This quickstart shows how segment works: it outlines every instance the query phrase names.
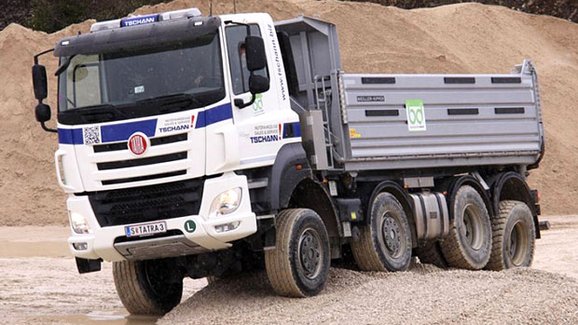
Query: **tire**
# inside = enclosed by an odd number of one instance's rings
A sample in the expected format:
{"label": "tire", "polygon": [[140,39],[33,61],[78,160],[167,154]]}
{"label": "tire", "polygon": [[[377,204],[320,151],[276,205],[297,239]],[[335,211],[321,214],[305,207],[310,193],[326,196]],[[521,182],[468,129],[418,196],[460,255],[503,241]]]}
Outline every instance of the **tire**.
{"label": "tire", "polygon": [[415,254],[419,259],[422,264],[431,264],[436,266],[440,268],[447,268],[448,265],[443,255],[438,241],[427,242],[424,246],[417,247],[415,250]]}
{"label": "tire", "polygon": [[491,256],[486,269],[497,271],[517,267],[527,267],[531,266],[533,260],[535,245],[535,227],[532,214],[529,208],[525,203],[518,201],[506,200],[499,203],[499,215],[492,220],[493,243]]}
{"label": "tire", "polygon": [[474,270],[480,270],[487,264],[490,258],[492,243],[491,223],[488,212],[483,199],[477,191],[471,186],[464,185],[457,191],[452,208],[453,214],[453,224],[447,237],[439,243],[444,257],[450,267]]}
{"label": "tire", "polygon": [[360,227],[359,237],[358,240],[353,240],[351,245],[353,254],[359,268],[363,271],[404,271],[408,269],[411,261],[412,243],[410,229],[406,214],[398,200],[392,194],[386,193],[381,193],[376,196],[372,203],[371,215],[368,225]]}
{"label": "tire", "polygon": [[130,314],[137,315],[163,315],[179,304],[182,296],[183,286],[182,276],[178,274],[174,265],[166,260],[148,260],[144,261],[126,261],[113,263],[113,277],[118,295],[124,306]]}
{"label": "tire", "polygon": [[330,249],[328,235],[324,223],[317,213],[309,209],[287,209],[279,213],[276,218],[276,245],[275,249],[265,251],[265,260],[267,275],[272,286],[277,294],[289,297],[304,297],[317,295],[324,287],[328,276],[330,264]]}

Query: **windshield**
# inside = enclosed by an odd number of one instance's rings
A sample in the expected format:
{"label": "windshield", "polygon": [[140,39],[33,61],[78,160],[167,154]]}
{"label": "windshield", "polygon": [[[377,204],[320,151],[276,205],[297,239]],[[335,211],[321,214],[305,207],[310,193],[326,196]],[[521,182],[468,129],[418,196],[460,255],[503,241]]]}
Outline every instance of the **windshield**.
{"label": "windshield", "polygon": [[151,115],[160,113],[154,112],[146,113],[138,110],[146,110],[147,105],[169,98],[186,98],[186,104],[178,108],[185,109],[204,106],[220,101],[225,95],[220,45],[218,33],[213,33],[185,43],[178,43],[160,48],[152,48],[133,50],[127,50],[111,53],[92,55],[75,55],[61,59],[62,64],[69,61],[68,67],[59,75],[59,109],[60,113],[91,111],[100,108],[113,107],[122,113],[128,112],[131,117]]}

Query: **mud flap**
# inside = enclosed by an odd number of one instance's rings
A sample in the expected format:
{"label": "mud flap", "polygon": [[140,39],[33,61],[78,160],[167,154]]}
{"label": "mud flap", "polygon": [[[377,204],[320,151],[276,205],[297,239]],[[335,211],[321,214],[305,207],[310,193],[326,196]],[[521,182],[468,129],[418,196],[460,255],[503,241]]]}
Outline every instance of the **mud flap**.
{"label": "mud flap", "polygon": [[102,260],[100,259],[96,260],[90,259],[86,259],[75,257],[77,258],[75,258],[78,271],[81,274],[100,271],[101,270],[101,266]]}

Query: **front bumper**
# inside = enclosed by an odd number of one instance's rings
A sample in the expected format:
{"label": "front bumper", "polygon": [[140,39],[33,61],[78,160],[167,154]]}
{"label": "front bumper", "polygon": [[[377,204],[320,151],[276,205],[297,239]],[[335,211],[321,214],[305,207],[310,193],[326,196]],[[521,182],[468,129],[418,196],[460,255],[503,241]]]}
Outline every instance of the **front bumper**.
{"label": "front bumper", "polygon": [[[69,214],[76,213],[84,216],[90,228],[90,232],[86,234],[77,234],[71,229],[71,235],[68,240],[70,251],[76,258],[95,259],[101,258],[107,261],[137,260],[187,255],[210,251],[225,249],[232,246],[231,242],[254,234],[257,229],[256,216],[251,210],[250,200],[247,181],[245,176],[240,176],[233,173],[227,173],[220,177],[208,179],[204,182],[202,199],[199,214],[157,221],[166,221],[167,230],[165,234],[152,237],[127,238],[125,232],[125,225],[120,225],[101,227],[94,213],[88,197],[70,195],[67,201]],[[237,187],[241,188],[242,196],[239,208],[233,213],[221,216],[214,214],[210,215],[210,207],[213,200],[222,192]],[[239,223],[236,228],[218,232],[217,228],[222,225]],[[190,227],[193,222],[196,227]]]}

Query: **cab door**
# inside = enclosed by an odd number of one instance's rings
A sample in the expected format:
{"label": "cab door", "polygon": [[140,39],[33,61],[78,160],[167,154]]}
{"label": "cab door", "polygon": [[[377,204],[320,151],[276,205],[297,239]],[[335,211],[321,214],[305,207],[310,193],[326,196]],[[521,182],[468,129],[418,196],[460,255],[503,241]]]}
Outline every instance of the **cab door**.
{"label": "cab door", "polygon": [[[250,168],[271,165],[274,161],[277,153],[282,143],[282,137],[283,119],[276,92],[275,79],[270,77],[271,58],[268,58],[268,66],[253,73],[270,79],[270,90],[255,95],[255,100],[253,104],[243,108],[235,106],[234,102],[240,100],[246,103],[251,101],[252,96],[249,90],[249,80],[250,72],[247,67],[245,49],[245,39],[248,35],[248,29],[246,25],[230,25],[225,28],[227,51],[230,71],[231,93],[231,101],[233,105],[233,119],[238,131],[239,163],[241,168]],[[264,30],[264,26],[257,23],[249,23],[251,36],[263,36],[267,48],[271,41]]]}

